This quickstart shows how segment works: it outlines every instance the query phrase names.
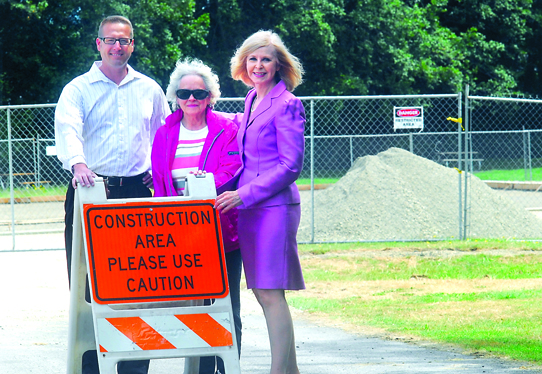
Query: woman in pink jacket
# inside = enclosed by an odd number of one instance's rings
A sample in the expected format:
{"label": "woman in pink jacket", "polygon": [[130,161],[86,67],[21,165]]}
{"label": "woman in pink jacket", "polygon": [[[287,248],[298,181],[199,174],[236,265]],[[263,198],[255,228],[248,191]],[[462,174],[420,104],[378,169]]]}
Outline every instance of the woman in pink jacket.
{"label": "woman in pink jacket", "polygon": [[[202,171],[213,173],[217,189],[232,177],[241,165],[236,137],[238,128],[232,121],[219,114],[212,111],[212,106],[220,96],[218,78],[209,67],[198,60],[187,60],[178,62],[171,76],[166,96],[175,111],[166,118],[165,125],[159,128],[153,143],[151,158],[155,197],[183,195],[185,178],[188,173]],[[240,300],[241,258],[239,249],[237,229],[237,209],[220,214],[227,269],[238,348],[240,353],[241,335]],[[199,374],[214,374],[216,369],[225,372],[222,360],[218,359],[215,366],[215,357],[201,357]]]}
{"label": "woman in pink jacket", "polygon": [[234,190],[223,193],[217,197],[215,207],[225,214],[237,206],[239,211],[239,239],[247,284],[253,291],[264,312],[268,328],[272,356],[271,373],[299,374],[296,358],[293,323],[285,296],[285,290],[299,290],[305,287],[297,250],[296,236],[300,218],[300,197],[295,182],[302,169],[304,153],[304,132],[305,114],[302,102],[290,92],[301,83],[303,70],[299,60],[290,54],[276,33],[261,30],[249,37],[237,51],[231,62],[232,77],[254,88],[246,96],[244,114],[233,117],[239,123],[238,143],[243,166],[228,183]]}

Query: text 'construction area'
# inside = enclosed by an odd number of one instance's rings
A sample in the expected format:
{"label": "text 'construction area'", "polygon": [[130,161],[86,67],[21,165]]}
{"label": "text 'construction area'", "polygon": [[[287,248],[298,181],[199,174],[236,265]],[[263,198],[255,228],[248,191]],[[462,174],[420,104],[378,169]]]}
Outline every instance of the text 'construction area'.
{"label": "text 'construction area'", "polygon": [[91,280],[95,302],[108,304],[224,297],[227,293],[226,273],[222,245],[219,216],[213,208],[213,201],[194,201],[158,203],[151,202],[120,204],[84,205],[84,218]]}

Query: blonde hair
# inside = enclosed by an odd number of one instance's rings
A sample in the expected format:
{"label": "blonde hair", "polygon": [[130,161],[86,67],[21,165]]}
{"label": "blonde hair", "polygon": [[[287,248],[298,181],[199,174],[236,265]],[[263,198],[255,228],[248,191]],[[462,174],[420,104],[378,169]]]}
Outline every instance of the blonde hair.
{"label": "blonde hair", "polygon": [[302,83],[302,77],[304,70],[301,63],[298,58],[292,55],[288,50],[278,35],[271,31],[260,30],[249,37],[243,43],[236,51],[230,62],[231,74],[233,79],[242,81],[248,86],[253,87],[254,85],[247,72],[246,65],[248,56],[260,48],[269,46],[273,46],[280,68],[277,75],[275,76],[277,80],[282,79],[285,83],[288,91],[292,92],[296,87]]}
{"label": "blonde hair", "polygon": [[133,28],[132,24],[128,18],[122,16],[116,15],[112,15],[114,16],[109,16],[103,19],[99,26],[98,35],[99,37],[103,37],[102,32],[104,25],[107,24],[121,23],[129,26],[130,28],[130,38],[133,38]]}
{"label": "blonde hair", "polygon": [[213,106],[221,95],[218,75],[214,74],[210,67],[204,64],[201,60],[197,59],[186,58],[186,59],[177,61],[176,66],[170,77],[170,81],[166,93],[166,98],[172,105],[173,111],[179,108],[177,101],[176,92],[179,87],[179,83],[184,76],[191,75],[199,76],[203,79],[205,87],[210,93],[210,105]]}

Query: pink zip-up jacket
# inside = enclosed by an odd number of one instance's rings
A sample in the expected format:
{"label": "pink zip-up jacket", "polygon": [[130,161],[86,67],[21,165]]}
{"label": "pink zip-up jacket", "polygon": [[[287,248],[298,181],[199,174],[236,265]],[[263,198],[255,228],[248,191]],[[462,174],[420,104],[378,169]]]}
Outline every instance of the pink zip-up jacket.
{"label": "pink zip-up jacket", "polygon": [[[199,169],[213,174],[217,189],[230,179],[241,165],[237,140],[237,126],[230,120],[218,114],[207,108],[206,119],[209,131],[199,161]],[[177,196],[173,183],[171,172],[179,137],[180,123],[183,117],[183,110],[179,109],[166,118],[165,124],[159,128],[154,139],[151,156],[154,191],[154,196],[158,197],[169,196]],[[225,214],[220,214],[221,225],[225,251],[226,253],[239,248],[237,229],[238,209],[233,209]]]}

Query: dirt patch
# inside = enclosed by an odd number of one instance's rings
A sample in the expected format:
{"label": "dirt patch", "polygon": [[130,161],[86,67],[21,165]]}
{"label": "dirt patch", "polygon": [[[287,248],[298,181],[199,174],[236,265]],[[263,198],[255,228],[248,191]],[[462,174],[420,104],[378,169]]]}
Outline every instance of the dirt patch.
{"label": "dirt patch", "polygon": [[[440,293],[448,294],[455,293],[466,293],[521,290],[542,288],[542,278],[526,279],[493,279],[489,276],[479,279],[429,279],[426,275],[413,273],[409,280],[397,280],[335,281],[331,282],[323,281],[312,281],[307,283],[307,289],[302,291],[303,296],[334,299],[341,299],[351,297],[372,298],[387,298],[392,291],[398,296],[402,292],[409,295],[422,295]],[[473,250],[406,248],[395,247],[378,250],[371,250],[364,248],[351,249],[347,252],[331,253],[321,255],[301,254],[302,267],[306,270],[313,268],[329,270],[335,272],[348,272],[363,270],[363,265],[352,259],[378,260],[374,265],[382,269],[388,264],[402,262],[413,268],[419,259],[442,259],[479,254],[495,256],[517,256],[526,255],[524,262],[529,261],[529,256],[542,254],[542,252],[517,248],[505,249],[479,249]]]}
{"label": "dirt patch", "polygon": [[350,281],[344,282],[323,282],[313,281],[308,284],[306,290],[301,291],[302,297],[334,299],[343,299],[351,297],[374,300],[390,298],[392,292],[395,298],[403,296],[420,296],[439,293],[446,294],[474,293],[483,292],[525,290],[538,289],[542,288],[542,279],[516,279],[512,280],[487,278],[467,280],[463,279],[457,280],[436,280],[419,277],[413,277],[408,280],[362,281],[354,282]]}
{"label": "dirt patch", "polygon": [[535,254],[542,254],[542,247],[535,249],[526,249],[521,246],[503,249],[499,248],[479,248],[474,245],[466,249],[462,249],[451,247],[447,247],[444,241],[441,248],[406,247],[388,247],[377,250],[370,248],[366,248],[361,245],[357,248],[353,248],[343,251],[336,251],[323,254],[301,253],[301,258],[306,259],[312,257],[324,258],[341,256],[374,258],[381,260],[390,260],[394,258],[416,257],[435,258],[447,258],[461,256],[482,254],[500,256],[513,256]]}

